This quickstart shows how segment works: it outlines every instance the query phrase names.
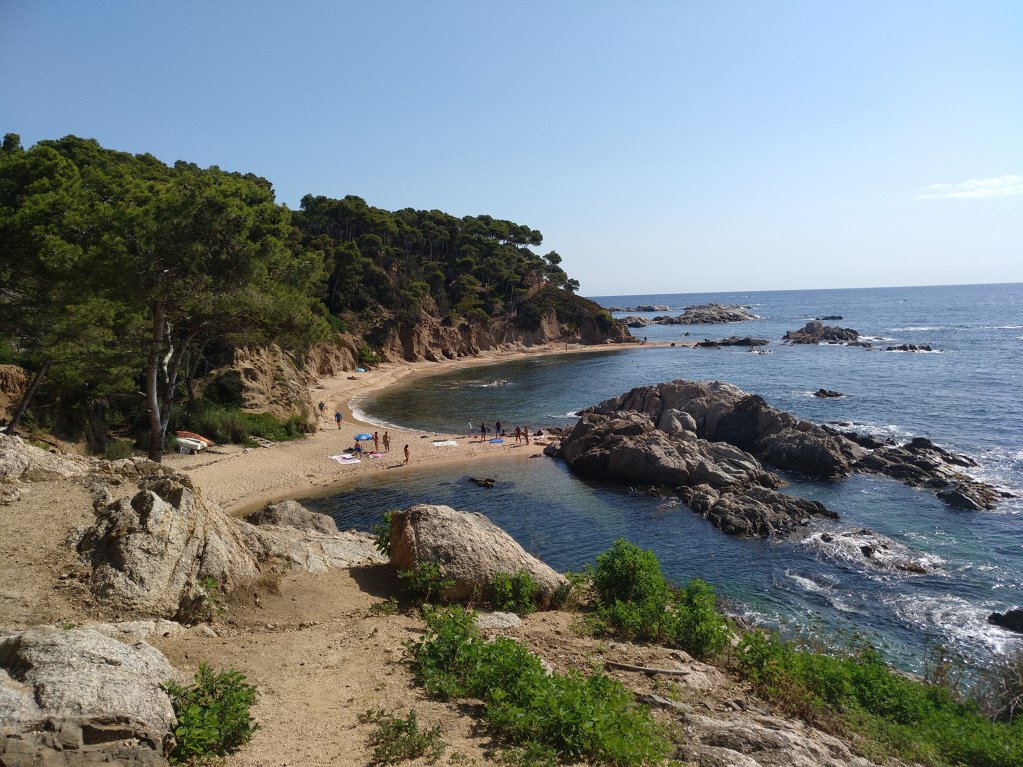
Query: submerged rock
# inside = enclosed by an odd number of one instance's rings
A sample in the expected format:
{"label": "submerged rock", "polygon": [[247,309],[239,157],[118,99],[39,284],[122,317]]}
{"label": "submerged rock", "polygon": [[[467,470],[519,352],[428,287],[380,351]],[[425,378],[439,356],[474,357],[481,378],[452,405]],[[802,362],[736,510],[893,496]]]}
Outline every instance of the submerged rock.
{"label": "submerged rock", "polygon": [[695,344],[696,347],[709,348],[715,348],[723,346],[740,346],[755,347],[767,345],[770,342],[766,339],[753,338],[748,336],[744,337],[733,336],[728,338],[713,340],[709,338]]}
{"label": "submerged rock", "polygon": [[829,390],[821,388],[816,391],[813,396],[819,398],[838,398],[844,396],[843,393],[833,390]]}
{"label": "submerged rock", "polygon": [[897,346],[890,346],[886,347],[885,351],[904,352],[931,352],[936,351],[929,345],[902,344]]}

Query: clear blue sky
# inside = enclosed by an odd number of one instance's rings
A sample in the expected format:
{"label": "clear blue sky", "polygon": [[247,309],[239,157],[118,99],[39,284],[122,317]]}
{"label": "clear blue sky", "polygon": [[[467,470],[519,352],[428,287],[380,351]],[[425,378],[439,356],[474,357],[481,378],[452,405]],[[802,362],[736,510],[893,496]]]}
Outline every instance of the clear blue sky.
{"label": "clear blue sky", "polygon": [[0,0],[0,132],[17,132],[25,145],[70,134],[95,138],[107,147],[256,173],[273,181],[280,201],[296,208],[303,194],[359,195],[378,208],[438,208],[456,216],[484,213],[530,225],[546,235],[541,252],[555,249],[587,295],[1023,281],[1023,2],[1019,0],[656,2],[284,2]]}

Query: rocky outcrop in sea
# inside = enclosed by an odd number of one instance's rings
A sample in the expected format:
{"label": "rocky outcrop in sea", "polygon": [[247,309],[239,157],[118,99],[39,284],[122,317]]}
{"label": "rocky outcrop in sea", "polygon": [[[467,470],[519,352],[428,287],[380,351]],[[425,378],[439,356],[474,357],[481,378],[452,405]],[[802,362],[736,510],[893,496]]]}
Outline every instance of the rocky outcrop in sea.
{"label": "rocky outcrop in sea", "polygon": [[993,487],[968,477],[962,470],[977,465],[969,458],[946,451],[921,437],[902,445],[871,446],[835,430],[808,422],[771,407],[761,398],[724,382],[677,381],[634,389],[582,412],[582,417],[557,450],[573,470],[585,475],[633,484],[673,487],[690,507],[732,535],[767,536],[788,533],[814,516],[836,516],[820,504],[790,497],[777,491],[784,483],[763,465],[821,478],[838,479],[857,471],[881,474],[932,492],[951,507],[976,510],[991,509],[1003,495]]}
{"label": "rocky outcrop in sea", "polygon": [[801,329],[787,332],[782,339],[792,344],[853,344],[870,345],[860,341],[860,334],[855,329],[824,325],[820,320],[811,320]]}
{"label": "rocky outcrop in sea", "polygon": [[757,315],[751,313],[744,307],[737,305],[724,305],[711,303],[686,307],[681,315],[673,317],[654,317],[654,323],[667,325],[682,324],[723,324],[760,319]]}

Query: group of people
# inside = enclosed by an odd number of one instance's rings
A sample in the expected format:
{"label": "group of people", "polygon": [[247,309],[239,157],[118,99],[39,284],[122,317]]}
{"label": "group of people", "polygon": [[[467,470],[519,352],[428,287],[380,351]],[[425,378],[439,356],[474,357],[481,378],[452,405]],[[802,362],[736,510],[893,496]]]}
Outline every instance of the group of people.
{"label": "group of people", "polygon": [[[529,427],[516,425],[513,432],[516,443],[520,443],[524,439],[526,445],[530,444]],[[495,438],[502,438],[506,436],[506,432],[499,418],[495,423],[493,432]],[[487,441],[490,432],[489,428],[484,421],[480,426],[480,442]],[[473,431],[472,422],[469,420],[469,436]]]}

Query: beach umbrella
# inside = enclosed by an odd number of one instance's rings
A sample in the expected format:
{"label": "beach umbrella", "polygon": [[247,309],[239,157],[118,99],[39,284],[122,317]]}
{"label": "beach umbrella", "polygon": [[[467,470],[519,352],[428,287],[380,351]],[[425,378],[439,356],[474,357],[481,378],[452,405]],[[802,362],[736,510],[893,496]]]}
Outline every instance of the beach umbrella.
{"label": "beach umbrella", "polygon": [[373,439],[372,435],[367,433],[361,433],[355,436],[355,441],[369,440]]}

